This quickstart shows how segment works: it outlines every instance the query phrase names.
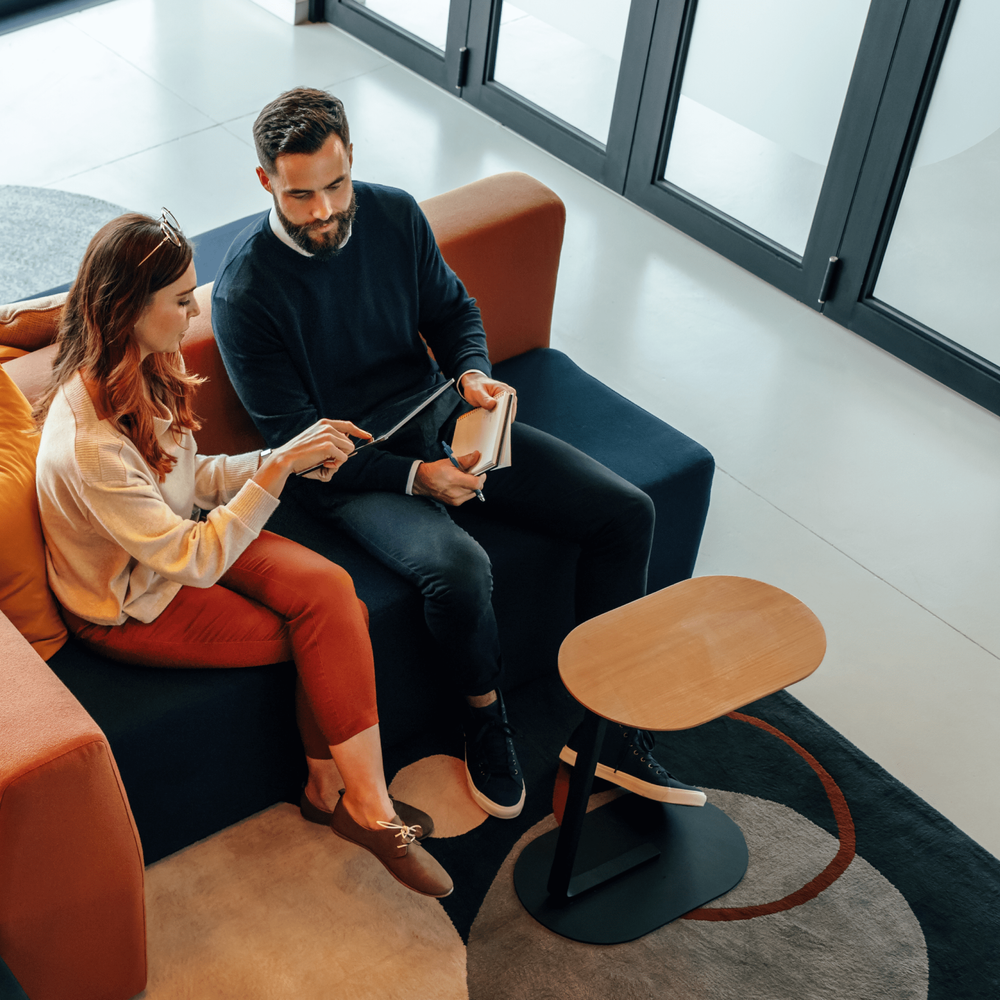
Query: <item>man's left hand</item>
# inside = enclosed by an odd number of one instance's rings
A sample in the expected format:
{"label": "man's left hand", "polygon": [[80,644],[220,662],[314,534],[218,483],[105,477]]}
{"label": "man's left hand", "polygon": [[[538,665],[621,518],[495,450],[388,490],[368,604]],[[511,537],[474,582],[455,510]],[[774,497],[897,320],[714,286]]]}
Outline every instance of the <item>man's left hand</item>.
{"label": "man's left hand", "polygon": [[463,376],[460,385],[461,393],[467,402],[474,406],[489,409],[494,409],[497,403],[496,397],[505,392],[509,392],[514,398],[514,408],[512,412],[512,420],[516,413],[516,390],[511,386],[478,372],[470,372]]}

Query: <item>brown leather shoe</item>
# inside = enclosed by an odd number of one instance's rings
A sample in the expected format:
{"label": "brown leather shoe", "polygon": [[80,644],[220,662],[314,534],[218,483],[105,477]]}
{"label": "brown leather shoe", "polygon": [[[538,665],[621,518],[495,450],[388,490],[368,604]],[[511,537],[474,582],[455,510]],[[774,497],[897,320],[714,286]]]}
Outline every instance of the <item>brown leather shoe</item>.
{"label": "brown leather shoe", "polygon": [[[433,819],[426,813],[413,806],[395,799],[390,795],[389,797],[395,808],[397,815],[402,819],[404,824],[414,829],[419,829],[415,839],[419,842],[432,835],[434,828]],[[333,811],[327,811],[316,806],[308,798],[303,790],[300,802],[300,813],[306,820],[321,825],[329,826],[333,815]],[[343,795],[343,788],[339,791]]]}
{"label": "brown leather shoe", "polygon": [[379,822],[379,830],[369,830],[359,825],[350,815],[341,798],[333,813],[329,828],[338,836],[372,853],[400,883],[416,892],[437,898],[447,897],[454,889],[452,880],[445,870],[423,847],[416,843],[414,831],[395,814],[391,822]]}

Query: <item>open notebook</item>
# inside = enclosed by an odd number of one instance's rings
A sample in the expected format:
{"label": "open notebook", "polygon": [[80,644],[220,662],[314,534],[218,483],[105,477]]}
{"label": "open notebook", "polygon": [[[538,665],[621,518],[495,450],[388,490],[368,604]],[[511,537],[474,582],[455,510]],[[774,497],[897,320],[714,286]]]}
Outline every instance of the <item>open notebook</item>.
{"label": "open notebook", "polygon": [[505,392],[497,396],[497,405],[491,410],[477,408],[458,417],[452,443],[452,450],[457,457],[476,451],[480,451],[480,459],[468,472],[474,476],[493,469],[505,468],[511,465],[511,427],[514,405],[514,397],[512,393]]}

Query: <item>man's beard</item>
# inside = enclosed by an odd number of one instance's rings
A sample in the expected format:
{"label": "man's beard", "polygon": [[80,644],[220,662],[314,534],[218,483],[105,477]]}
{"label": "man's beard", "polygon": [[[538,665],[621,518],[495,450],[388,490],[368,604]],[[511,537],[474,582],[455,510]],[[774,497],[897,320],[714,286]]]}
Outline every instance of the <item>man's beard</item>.
{"label": "man's beard", "polygon": [[[291,239],[302,249],[320,259],[328,259],[336,255],[350,234],[356,211],[356,194],[352,192],[351,202],[344,212],[334,214],[329,219],[317,221],[303,225],[295,225],[286,217],[275,199],[275,209],[284,229]],[[317,231],[332,222],[336,225],[325,233]]]}

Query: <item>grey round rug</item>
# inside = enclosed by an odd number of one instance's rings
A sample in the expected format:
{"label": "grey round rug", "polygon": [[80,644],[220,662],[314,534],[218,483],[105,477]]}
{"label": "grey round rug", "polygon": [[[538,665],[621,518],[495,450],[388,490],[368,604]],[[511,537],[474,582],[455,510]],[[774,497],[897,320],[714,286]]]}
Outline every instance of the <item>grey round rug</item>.
{"label": "grey round rug", "polygon": [[75,276],[79,263],[92,236],[105,223],[126,211],[123,207],[83,195],[45,188],[8,185],[0,185],[0,304],[19,300],[71,281]]}
{"label": "grey round rug", "polygon": [[[875,867],[857,854],[833,884],[805,903],[763,916],[715,922],[680,918],[630,943],[606,946],[584,944],[562,938],[537,923],[520,904],[513,885],[513,867],[525,844],[556,826],[551,814],[522,835],[499,870],[470,931],[467,948],[467,980],[470,1000],[659,1000],[663,998],[711,1000],[927,1000],[930,962],[921,925],[905,898]],[[750,795],[706,788],[709,799],[735,820],[747,839],[751,864],[742,882],[706,908],[744,907],[788,898],[837,855],[837,839],[789,806]],[[614,792],[592,796],[591,805],[599,805]]]}

